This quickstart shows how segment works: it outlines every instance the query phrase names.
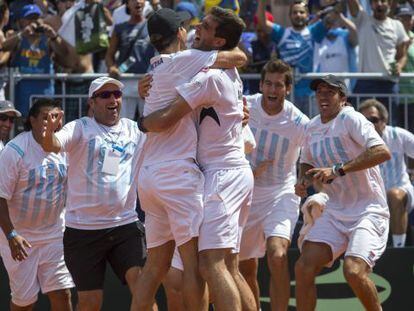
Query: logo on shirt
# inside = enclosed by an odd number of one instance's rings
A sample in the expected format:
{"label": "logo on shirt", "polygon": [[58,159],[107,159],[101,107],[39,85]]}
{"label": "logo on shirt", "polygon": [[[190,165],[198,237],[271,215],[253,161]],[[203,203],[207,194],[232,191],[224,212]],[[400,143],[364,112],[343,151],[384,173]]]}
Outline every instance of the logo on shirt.
{"label": "logo on shirt", "polygon": [[201,124],[205,117],[206,118],[208,116],[212,118],[218,125],[219,127],[220,125],[220,121],[218,116],[216,112],[213,107],[208,107],[210,108],[203,108],[200,113],[200,119],[199,124]]}

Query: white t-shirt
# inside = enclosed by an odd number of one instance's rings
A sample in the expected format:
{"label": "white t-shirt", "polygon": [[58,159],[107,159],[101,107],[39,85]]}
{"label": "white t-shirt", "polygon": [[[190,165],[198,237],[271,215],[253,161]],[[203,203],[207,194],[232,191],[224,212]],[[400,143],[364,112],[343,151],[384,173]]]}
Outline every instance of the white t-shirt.
{"label": "white t-shirt", "polygon": [[207,68],[196,75],[190,82],[177,87],[179,94],[183,97],[196,113],[197,119],[198,138],[197,159],[202,170],[228,169],[234,167],[249,166],[244,154],[244,142],[242,132],[243,106],[242,95],[242,82],[236,69],[232,69],[224,70]]}
{"label": "white t-shirt", "polygon": [[[217,51],[206,52],[193,49],[171,54],[164,54],[156,56],[151,59],[151,68],[150,73],[153,79],[149,95],[145,100],[144,111],[144,116],[163,108],[172,103],[177,98],[178,94],[175,87],[188,81],[204,68],[213,65],[217,57]],[[144,161],[145,165],[149,165],[167,161],[196,158],[197,138],[197,134],[193,114],[188,114],[179,121],[176,125],[161,133],[148,133],[144,156]]]}
{"label": "white t-shirt", "polygon": [[289,101],[285,100],[283,110],[276,115],[269,115],[262,109],[262,94],[256,94],[251,96],[246,96],[247,103],[250,112],[249,125],[255,137],[256,143],[256,148],[252,153],[246,156],[253,170],[260,165],[263,161],[273,161],[266,166],[267,169],[255,179],[255,187],[268,187],[274,189],[285,189],[290,192],[294,192],[294,186],[296,182],[296,163],[299,157],[300,151],[304,138],[306,126],[310,119],[305,115]]}
{"label": "white t-shirt", "polygon": [[3,141],[0,140],[0,152],[3,150],[5,146],[4,145]]}
{"label": "white t-shirt", "polygon": [[[378,145],[383,145],[384,142],[374,128],[373,124],[362,115],[351,107],[344,107],[336,118],[326,123],[321,123],[320,115],[313,118],[308,125],[300,162],[309,164],[316,168],[325,167],[331,167],[337,163],[345,163],[354,159],[369,148]],[[379,165],[365,170],[349,173],[342,177],[338,177],[330,184],[324,185],[323,192],[328,193],[329,199],[325,211],[332,213],[337,220],[350,221],[355,220],[368,213],[374,213],[388,217],[389,213],[383,181],[380,173]]]}
{"label": "white t-shirt", "polygon": [[[0,197],[7,200],[11,220],[17,232],[27,239],[31,243],[45,243],[54,239],[62,239],[64,227],[63,223],[67,181],[67,166],[65,154],[46,153],[33,137],[32,132],[24,132],[10,141],[0,155],[0,166],[2,170],[0,177]],[[4,235],[0,234],[1,243],[7,243]]]}
{"label": "white t-shirt", "polygon": [[[84,117],[67,124],[55,135],[62,146],[62,151],[67,152],[69,165],[68,176],[68,190],[66,218],[66,225],[71,228],[90,230],[110,228],[130,223],[138,219],[135,211],[137,194],[136,183],[139,159],[146,136],[137,128],[137,123],[129,119],[123,118],[115,126],[109,127],[97,123],[94,118]],[[106,151],[111,150],[114,144],[123,150],[119,162],[118,172],[114,175],[103,172],[103,164]]]}
{"label": "white t-shirt", "polygon": [[390,63],[395,62],[396,47],[402,43],[410,40],[401,22],[397,20],[388,17],[384,20],[380,21],[369,15],[364,11],[360,11],[355,21],[358,30],[359,42],[359,72],[380,72],[386,74],[390,73]]}
{"label": "white t-shirt", "polygon": [[411,185],[405,161],[405,155],[414,158],[414,134],[404,129],[397,127],[386,126],[384,131],[382,137],[392,154],[392,158],[388,161],[381,164],[380,167],[382,176],[384,180],[386,190],[396,187],[411,186]]}

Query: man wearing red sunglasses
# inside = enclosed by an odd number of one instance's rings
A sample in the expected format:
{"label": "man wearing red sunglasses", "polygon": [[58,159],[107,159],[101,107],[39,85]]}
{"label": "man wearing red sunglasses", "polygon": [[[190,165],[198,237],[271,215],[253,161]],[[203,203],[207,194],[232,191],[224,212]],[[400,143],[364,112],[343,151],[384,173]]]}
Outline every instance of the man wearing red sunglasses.
{"label": "man wearing red sunglasses", "polygon": [[4,101],[0,101],[0,153],[4,147],[4,142],[8,140],[12,128],[16,117],[21,117],[21,113],[17,110],[15,108],[12,102],[5,100]]}
{"label": "man wearing red sunglasses", "polygon": [[65,261],[78,291],[79,310],[98,310],[102,307],[104,278],[106,263],[109,262],[119,279],[132,289],[144,263],[146,255],[146,250],[143,224],[139,222],[135,209],[137,197],[136,184],[138,162],[146,136],[139,130],[136,122],[126,118],[120,118],[122,103],[122,90],[124,86],[120,81],[107,77],[101,77],[92,81],[89,90],[90,106],[93,112],[93,117],[85,117],[66,124],[59,132],[55,133],[62,112],[55,121],[50,115],[44,123],[43,150],[50,152],[66,152],[68,159],[68,190],[66,208],[66,229],[63,238]]}

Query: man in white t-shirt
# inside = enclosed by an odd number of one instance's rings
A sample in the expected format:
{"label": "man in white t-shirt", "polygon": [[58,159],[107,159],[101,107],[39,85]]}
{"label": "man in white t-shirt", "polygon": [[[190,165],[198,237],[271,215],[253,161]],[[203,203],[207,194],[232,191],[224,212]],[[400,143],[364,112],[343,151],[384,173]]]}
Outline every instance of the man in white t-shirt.
{"label": "man in white t-shirt", "polygon": [[367,310],[382,310],[374,283],[369,278],[370,271],[385,249],[388,234],[389,214],[384,187],[378,164],[390,159],[390,152],[372,125],[364,116],[345,104],[347,89],[343,81],[332,75],[311,81],[311,88],[316,91],[316,100],[321,114],[312,119],[308,125],[300,159],[300,179],[295,187],[296,193],[302,197],[306,196],[307,186],[313,181],[322,185],[322,191],[328,195],[329,199],[321,216],[315,220],[314,224],[304,237],[301,256],[295,264],[297,310],[316,310],[316,293],[315,278],[324,266],[328,265],[345,252],[344,267],[344,276],[355,294]]}
{"label": "man in white t-shirt", "polygon": [[64,209],[65,205],[67,178],[67,161],[64,153],[46,153],[41,146],[43,127],[43,120],[50,114],[53,119],[62,111],[60,105],[51,99],[38,99],[30,109],[25,131],[10,141],[0,155],[0,165],[2,169],[0,176],[0,225],[3,232],[0,236],[0,254],[9,276],[11,295],[10,310],[32,310],[40,290],[48,296],[53,310],[72,310],[70,289],[74,284],[64,261],[63,254]]}
{"label": "man in white t-shirt", "polygon": [[[146,214],[146,237],[149,257],[137,286],[133,303],[137,309],[144,309],[151,305],[156,291],[170,265],[175,243],[183,260],[184,267],[183,280],[183,291],[184,303],[188,309],[206,308],[208,303],[205,293],[205,286],[198,269],[198,249],[197,244],[200,224],[203,217],[203,196],[204,178],[196,163],[197,133],[193,116],[187,115],[174,126],[162,133],[148,133],[142,167],[138,180],[140,203]],[[204,68],[214,66],[233,67],[238,64],[225,55],[234,55],[233,60],[237,60],[237,54],[244,60],[244,53],[235,51],[231,52],[203,51],[192,49],[185,51],[187,33],[182,24],[192,17],[186,12],[176,12],[167,8],[153,12],[148,21],[148,30],[151,42],[160,54],[151,59],[152,86],[145,100],[144,116],[165,107],[177,97],[176,86],[188,81]],[[177,173],[181,176],[178,180]]]}
{"label": "man in white t-shirt", "polygon": [[16,117],[21,117],[21,113],[17,110],[15,108],[12,102],[5,100],[1,100],[0,103],[0,153],[4,148],[5,143],[9,138],[9,136],[14,124]]}
{"label": "man in white t-shirt", "polygon": [[[399,75],[405,65],[407,58],[407,45],[409,42],[409,38],[401,22],[388,16],[391,0],[371,0],[370,3],[372,9],[373,15],[371,16],[364,10],[358,0],[347,0],[349,9],[358,30],[359,54],[359,71],[366,73],[378,73]],[[395,80],[374,80],[358,80],[353,93],[364,93],[371,94],[375,93],[386,94],[398,94],[398,90],[396,86]],[[380,101],[387,101],[389,98],[384,98]]]}
{"label": "man in white t-shirt", "polygon": [[259,306],[259,288],[257,278],[257,258],[263,257],[267,251],[268,266],[271,273],[270,298],[272,307],[276,309],[287,310],[290,293],[290,280],[287,253],[299,213],[300,198],[294,194],[294,186],[296,182],[296,163],[299,157],[300,150],[305,134],[305,128],[309,120],[301,111],[285,98],[292,89],[292,67],[280,60],[268,62],[262,69],[260,87],[262,94],[257,94],[246,97],[249,114],[249,125],[254,135],[256,142],[256,149],[247,156],[255,176],[255,183],[252,204],[246,225],[243,231],[240,253],[240,269],[255,294],[256,302]]}
{"label": "man in white t-shirt", "polygon": [[363,101],[358,110],[370,121],[374,124],[375,128],[386,144],[391,151],[392,155],[391,160],[381,164],[380,168],[387,193],[387,198],[390,210],[390,229],[392,234],[393,244],[394,247],[404,247],[405,244],[409,213],[414,207],[414,188],[407,172],[407,168],[405,158],[406,156],[414,158],[414,134],[402,128],[387,126],[388,118],[388,112],[383,104],[374,99]]}
{"label": "man in white t-shirt", "polygon": [[66,124],[59,132],[54,133],[57,123],[50,118],[46,121],[42,146],[45,151],[66,152],[68,159],[68,191],[66,205],[64,244],[65,261],[77,287],[80,310],[99,310],[102,304],[105,269],[108,261],[120,280],[128,285],[131,291],[138,277],[146,257],[146,250],[143,224],[139,223],[136,212],[137,188],[136,183],[140,156],[145,139],[145,135],[139,131],[137,124],[132,120],[120,117],[123,84],[119,81],[108,77],[102,77],[92,81],[89,90],[89,96],[94,117],[85,117]]}
{"label": "man in white t-shirt", "polygon": [[[254,298],[238,268],[237,254],[239,250],[241,231],[246,219],[251,198],[252,184],[252,174],[244,153],[241,122],[243,116],[242,85],[236,70],[222,70],[205,68],[189,83],[177,87],[178,92],[190,97],[188,103],[181,96],[169,106],[151,113],[143,119],[142,127],[152,132],[161,132],[175,126],[191,112],[195,110],[198,132],[198,142],[197,159],[206,179],[204,190],[204,216],[199,235],[200,267],[203,277],[207,282],[216,306],[223,310],[239,310],[242,304],[244,309],[252,310],[256,308]],[[240,19],[233,14],[221,8],[213,8],[203,20],[202,24],[197,27],[193,47],[202,50],[220,49],[225,50],[237,46],[244,24]],[[238,189],[233,192],[229,189]]]}

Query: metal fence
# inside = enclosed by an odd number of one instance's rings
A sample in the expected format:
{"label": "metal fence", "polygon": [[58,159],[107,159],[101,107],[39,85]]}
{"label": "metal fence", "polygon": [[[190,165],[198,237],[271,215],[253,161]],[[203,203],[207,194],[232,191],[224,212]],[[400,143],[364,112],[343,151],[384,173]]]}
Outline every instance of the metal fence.
{"label": "metal fence", "polygon": [[[52,80],[59,86],[52,97],[61,99],[65,110],[69,109],[77,111],[76,117],[80,117],[86,113],[87,92],[79,93],[75,93],[68,91],[68,87],[71,83],[76,82],[88,87],[90,81],[98,77],[108,75],[103,73],[95,74],[68,74],[62,73],[52,74],[21,74],[15,69],[11,68],[7,75],[1,76],[8,81],[9,99],[14,102],[15,98],[15,87],[18,82],[26,79],[37,80]],[[409,94],[358,94],[352,93],[348,96],[353,105],[357,108],[363,99],[370,98],[388,98],[387,104],[390,116],[390,125],[398,125],[412,130],[414,121],[414,91]],[[371,79],[386,80],[393,79],[398,82],[403,79],[414,79],[414,73],[403,73],[398,77],[392,77],[379,73],[332,73],[339,77],[346,79]],[[306,110],[311,117],[318,113],[314,95],[311,95],[307,100],[307,108]],[[306,74],[295,74],[294,81],[302,79],[312,79],[324,76],[328,73],[310,73]],[[133,80],[138,81],[144,74],[123,74],[120,80],[127,81]],[[260,74],[241,74],[242,80],[260,80]],[[40,97],[46,97],[46,95],[36,94],[36,90],[34,90],[30,100]],[[290,96],[290,100],[295,104],[295,94],[293,90]],[[126,96],[126,98],[133,98],[133,96]]]}

